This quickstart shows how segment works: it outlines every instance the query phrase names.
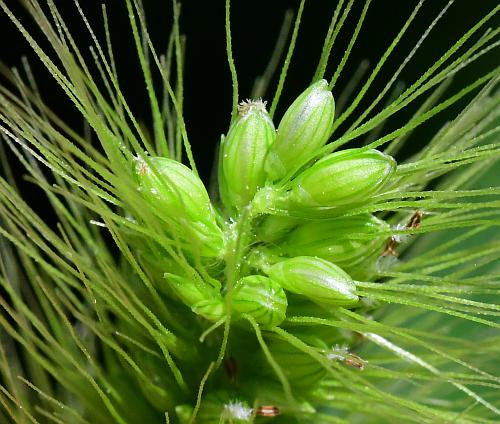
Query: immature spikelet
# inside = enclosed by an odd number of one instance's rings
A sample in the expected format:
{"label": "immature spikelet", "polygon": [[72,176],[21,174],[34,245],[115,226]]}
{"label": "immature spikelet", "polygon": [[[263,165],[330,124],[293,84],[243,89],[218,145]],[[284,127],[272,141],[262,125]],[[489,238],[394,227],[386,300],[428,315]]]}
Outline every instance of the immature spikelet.
{"label": "immature spikelet", "polygon": [[137,159],[136,174],[139,185],[139,190],[148,201],[153,202],[152,206],[154,210],[159,209],[158,214],[162,213],[166,214],[174,212],[181,214],[182,212],[194,220],[199,219],[214,219],[214,213],[206,190],[201,180],[188,168],[184,165],[174,160],[163,157],[154,157],[145,159]]}
{"label": "immature spikelet", "polygon": [[169,158],[153,157],[146,160],[138,159],[135,171],[138,184],[138,189],[150,208],[161,220],[170,217],[186,217],[188,222],[179,220],[175,229],[186,235],[186,231],[180,231],[183,226],[188,225],[200,242],[202,256],[219,256],[224,250],[224,236],[216,221],[216,215],[205,188],[201,180],[186,166]]}
{"label": "immature spikelet", "polygon": [[218,296],[214,296],[200,301],[192,306],[191,308],[194,313],[210,321],[217,321],[226,316],[226,306],[223,299]]}
{"label": "immature spikelet", "polygon": [[261,100],[248,100],[239,105],[237,118],[230,128],[227,136],[220,147],[221,151],[219,166],[219,176],[223,183],[220,186],[221,197],[228,208],[240,209],[250,202],[259,188],[264,185],[266,177],[264,169],[264,161],[269,147],[274,142],[276,135],[273,123],[266,110],[266,103]]}
{"label": "immature spikelet", "polygon": [[261,324],[265,328],[272,328],[282,323],[286,316],[287,300],[286,296],[281,286],[272,279],[264,276],[255,275],[244,277],[239,281],[232,294],[232,305],[234,310],[240,314],[247,314],[253,317],[257,323]]}
{"label": "immature spikelet", "polygon": [[194,277],[189,278],[185,276],[181,276],[169,273],[165,273],[166,283],[172,292],[187,306],[192,307],[203,301],[212,301],[215,303],[222,303],[222,298],[219,291],[214,287],[201,280],[199,277]]}
{"label": "immature spikelet", "polygon": [[334,116],[335,108],[333,96],[329,89],[327,80],[320,80],[309,87],[295,100],[285,113],[278,127],[276,141],[271,147],[266,162],[266,170],[271,180],[277,180],[283,177],[288,172],[297,166],[303,165],[317,149],[324,145],[328,138]]}
{"label": "immature spikelet", "polygon": [[317,162],[294,179],[291,185],[291,190],[286,199],[284,207],[295,208],[304,210],[327,209],[369,202],[371,196],[381,191],[396,168],[396,164],[393,158],[376,150],[349,149],[330,154]]}
{"label": "immature spikelet", "polygon": [[281,261],[269,268],[268,273],[270,277],[279,283],[282,287],[291,292],[299,294],[309,298],[314,301],[332,305],[347,306],[353,305],[358,301],[358,297],[356,293],[356,286],[350,276],[337,266],[325,260],[317,258],[304,256],[297,256],[297,257]]}

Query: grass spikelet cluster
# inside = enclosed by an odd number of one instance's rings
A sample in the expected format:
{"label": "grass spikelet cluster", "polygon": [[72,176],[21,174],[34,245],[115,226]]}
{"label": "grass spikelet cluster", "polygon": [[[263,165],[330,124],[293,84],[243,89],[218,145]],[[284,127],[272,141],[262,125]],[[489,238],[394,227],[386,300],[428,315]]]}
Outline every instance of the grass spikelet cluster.
{"label": "grass spikelet cluster", "polygon": [[[74,6],[93,41],[90,63],[54,1],[25,0],[23,6],[47,39],[41,42],[3,0],[0,9],[23,36],[86,124],[84,134],[69,126],[44,100],[27,60],[22,70],[0,67],[0,423],[279,423],[417,422],[422,423],[494,423],[500,415],[499,402],[499,211],[500,103],[498,62],[457,89],[450,82],[499,48],[499,6],[495,6],[405,87],[397,80],[454,2],[446,4],[395,70],[387,73],[384,66],[404,38],[425,1],[420,0],[376,64],[363,63],[343,91],[337,86],[371,6],[371,0],[361,2],[356,26],[345,47],[335,44],[356,1],[339,1],[328,10],[332,17],[316,67],[302,91],[290,102],[280,100],[287,87],[287,73],[300,53],[295,51],[306,1],[301,0],[293,18],[287,15],[271,62],[248,96],[240,94],[232,33],[230,0],[225,1],[226,52],[232,81],[232,110],[221,136],[211,184],[199,176],[184,116],[184,42],[179,26],[180,4],[172,0],[173,20],[166,54],[157,53],[148,31],[146,9],[140,0],[124,0],[139,67],[150,107],[150,129],[137,116],[126,97],[117,72],[107,9],[103,4],[103,38],[75,0]],[[459,111],[427,140],[415,145],[419,130],[446,110],[458,107]],[[43,209],[54,216],[47,220],[20,182],[20,167],[25,178],[44,192]],[[392,118],[407,115],[398,128],[385,127]],[[387,81],[382,90],[373,94],[374,79]]]}

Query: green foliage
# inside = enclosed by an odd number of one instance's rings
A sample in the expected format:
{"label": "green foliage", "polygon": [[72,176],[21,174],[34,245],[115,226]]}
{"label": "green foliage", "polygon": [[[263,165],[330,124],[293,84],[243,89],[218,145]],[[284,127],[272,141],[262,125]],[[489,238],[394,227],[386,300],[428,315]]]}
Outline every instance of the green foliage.
{"label": "green foliage", "polygon": [[[499,5],[471,28],[406,89],[392,86],[428,35],[426,30],[396,72],[387,75],[380,71],[419,11],[421,0],[361,87],[355,77],[335,106],[332,93],[357,38],[371,1],[366,1],[343,58],[328,79],[330,53],[354,2],[337,2],[311,85],[289,106],[275,131],[273,121],[294,51],[305,3],[301,1],[275,93],[266,93],[273,71],[258,79],[261,95],[273,97],[269,115],[261,99],[238,104],[238,78],[232,52],[229,0],[226,4],[227,54],[233,82],[233,109],[227,137],[222,137],[218,167],[218,195],[211,196],[198,175],[183,117],[183,45],[179,31],[180,4],[173,0],[174,21],[167,55],[158,55],[150,39],[141,1],[125,1],[152,114],[151,138],[132,112],[119,85],[104,6],[106,45],[102,45],[76,4],[92,36],[97,75],[92,73],[55,4],[49,0],[47,14],[37,0],[22,3],[43,31],[55,54],[47,53],[2,0],[0,7],[14,23],[83,118],[96,143],[69,127],[44,103],[27,63],[23,79],[18,71],[2,68],[3,82],[0,86],[0,161],[0,423],[240,423],[273,421],[277,423],[414,422],[492,423],[498,421],[499,358],[498,241],[500,190],[498,186],[500,72],[497,67],[451,93],[447,91],[451,79],[498,46],[500,28],[483,29],[498,16]],[[418,126],[455,104],[461,111],[407,158],[397,157]],[[46,195],[46,205],[57,217],[54,225],[43,221],[19,186],[14,168],[20,167]],[[414,102],[419,106],[401,127],[384,133],[383,125]],[[389,81],[373,99],[368,91],[377,75]],[[357,148],[341,149],[350,141],[366,136]],[[160,92],[153,83],[158,76],[164,84]],[[450,2],[429,26],[435,27]]]}

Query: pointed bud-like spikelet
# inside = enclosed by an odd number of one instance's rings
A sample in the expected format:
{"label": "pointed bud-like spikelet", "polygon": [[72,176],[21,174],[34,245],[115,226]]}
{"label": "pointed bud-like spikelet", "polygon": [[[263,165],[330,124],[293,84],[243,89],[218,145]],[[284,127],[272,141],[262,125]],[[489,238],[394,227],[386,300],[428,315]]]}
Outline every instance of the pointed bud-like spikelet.
{"label": "pointed bud-like spikelet", "polygon": [[295,100],[285,113],[278,127],[276,140],[270,149],[266,161],[265,167],[270,179],[274,181],[284,177],[287,172],[309,160],[314,153],[326,143],[334,117],[335,107],[333,96],[329,89],[327,80],[320,80],[309,87]]}
{"label": "pointed bud-like spikelet", "polygon": [[305,256],[298,256],[275,264],[267,270],[268,275],[274,280],[278,282],[285,290],[305,296],[314,301],[339,306],[347,306],[355,304],[358,300],[356,293],[356,286],[350,276],[337,266],[323,259]]}
{"label": "pointed bud-like spikelet", "polygon": [[225,303],[223,298],[218,296],[214,296],[213,298],[201,301],[193,305],[191,309],[196,314],[201,316],[210,321],[218,321],[226,315],[226,310]]}
{"label": "pointed bud-like spikelet", "polygon": [[192,219],[204,219],[207,215],[212,216],[213,212],[207,192],[201,180],[186,166],[172,159],[161,157],[152,157],[145,161],[139,158],[136,169],[136,173],[140,184],[139,189],[143,195],[154,204],[151,205],[152,209],[159,209],[159,212],[168,212],[170,216],[175,213],[186,215]]}
{"label": "pointed bud-like spikelet", "polygon": [[302,255],[309,256],[315,256],[332,262],[349,272],[354,267],[375,253],[382,251],[390,232],[390,225],[370,214],[361,214],[356,216],[343,217],[329,220],[311,221],[301,224],[288,235],[280,246],[280,252],[284,255],[290,257]]}
{"label": "pointed bud-like spikelet", "polygon": [[201,280],[197,280],[172,274],[166,273],[164,275],[165,279],[166,277],[168,289],[176,295],[185,305],[189,307],[198,315],[202,316],[207,319],[212,321],[216,321],[222,317],[225,313],[225,305],[219,290],[205,282]]}
{"label": "pointed bud-like spikelet", "polygon": [[[210,257],[221,257],[224,251],[225,242],[224,235],[221,229],[217,224],[214,216],[210,217],[207,216],[205,221],[193,221],[188,223],[189,228],[181,227],[181,231],[185,232],[183,236],[189,249],[194,247],[194,248],[199,250],[201,256]],[[194,238],[190,235],[193,234],[195,238]]]}
{"label": "pointed bud-like spikelet", "polygon": [[257,323],[261,324],[265,328],[271,328],[280,324],[286,318],[287,299],[282,287],[275,281],[267,277],[258,275],[254,275],[245,277],[239,280],[232,294],[232,306],[234,311],[241,314],[247,314],[253,317]]}
{"label": "pointed bud-like spikelet", "polygon": [[[138,159],[136,173],[141,194],[148,203],[148,208],[152,211],[161,219],[166,220],[171,228],[177,222],[176,236],[185,238],[187,244],[193,243],[193,237],[203,256],[217,256],[222,253],[224,246],[224,238],[222,230],[217,225],[215,212],[212,206],[207,192],[202,182],[189,168],[174,160],[161,157],[153,157],[148,159],[148,163],[142,159]],[[188,223],[188,231],[184,230]]]}
{"label": "pointed bud-like spikelet", "polygon": [[219,178],[223,183],[219,185],[221,197],[227,207],[239,209],[250,203],[256,192],[265,182],[266,176],[264,169],[264,161],[269,147],[275,140],[276,132],[272,121],[265,108],[265,102],[258,100],[253,101],[249,100],[238,105],[239,115],[231,126],[227,136],[222,142],[219,166]]}
{"label": "pointed bud-like spikelet", "polygon": [[376,150],[349,149],[331,154],[320,160],[293,180],[291,184],[291,190],[285,198],[284,208],[298,209],[322,212],[328,212],[332,208],[343,207],[358,204],[368,203],[371,196],[381,191],[388,180],[395,170],[396,164],[393,158]]}
{"label": "pointed bud-like spikelet", "polygon": [[219,292],[216,289],[200,279],[196,280],[195,279],[168,273],[165,273],[164,276],[169,289],[187,306],[191,307],[195,304],[204,300],[221,297]]}

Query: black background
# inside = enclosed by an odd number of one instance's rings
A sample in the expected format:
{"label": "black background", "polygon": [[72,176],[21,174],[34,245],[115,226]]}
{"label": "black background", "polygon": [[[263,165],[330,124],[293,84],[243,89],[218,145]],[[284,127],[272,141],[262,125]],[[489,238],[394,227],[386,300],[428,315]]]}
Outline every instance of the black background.
{"label": "black background", "polygon": [[[198,165],[204,178],[208,175],[213,157],[213,149],[222,133],[227,131],[231,106],[231,81],[225,51],[224,14],[224,0],[203,1],[186,0],[182,2],[181,32],[187,36],[185,68],[185,115],[188,131]],[[262,0],[245,1],[233,0],[231,8],[234,57],[240,84],[240,100],[248,97],[255,77],[263,71],[271,54],[286,9],[297,10],[300,1]],[[357,42],[334,92],[336,98],[362,59],[369,58],[372,69],[405,22],[418,1],[412,0],[373,0]],[[327,0],[309,0],[306,4],[301,31],[276,117],[280,117],[284,109],[308,84],[316,67],[322,45],[336,2]],[[410,85],[467,30],[497,4],[497,0],[457,0],[401,75],[401,79]],[[104,1],[108,9],[113,43],[121,85],[134,112],[141,121],[149,122],[148,101],[132,38],[124,0]],[[39,62],[29,46],[4,13],[0,11],[0,59],[9,66],[19,66],[21,55],[27,56],[35,69],[39,85],[48,103],[69,123],[80,132],[83,127],[81,117]],[[420,36],[447,2],[442,0],[427,0],[410,28],[374,83],[368,97],[376,95],[414,45]],[[165,50],[172,21],[172,6],[169,0],[144,0],[150,33],[159,53]],[[87,55],[91,40],[72,0],[55,0],[56,4],[71,30],[82,51]],[[336,43],[326,75],[331,76],[346,47],[364,2],[357,1]],[[430,120],[423,128],[417,131],[409,148],[418,149],[448,119],[460,110],[460,104]],[[458,75],[449,93],[455,92],[465,81],[471,81],[487,69],[491,69],[498,62],[493,51],[465,72]],[[83,10],[103,45],[104,35],[101,14],[101,0],[81,0]],[[15,0],[6,2],[40,44],[50,52],[50,46],[44,41],[42,33]],[[389,121],[387,129],[397,128],[409,118],[418,104],[416,104]],[[274,85],[265,98],[271,101]],[[488,26],[499,25],[497,20],[489,22]]]}

